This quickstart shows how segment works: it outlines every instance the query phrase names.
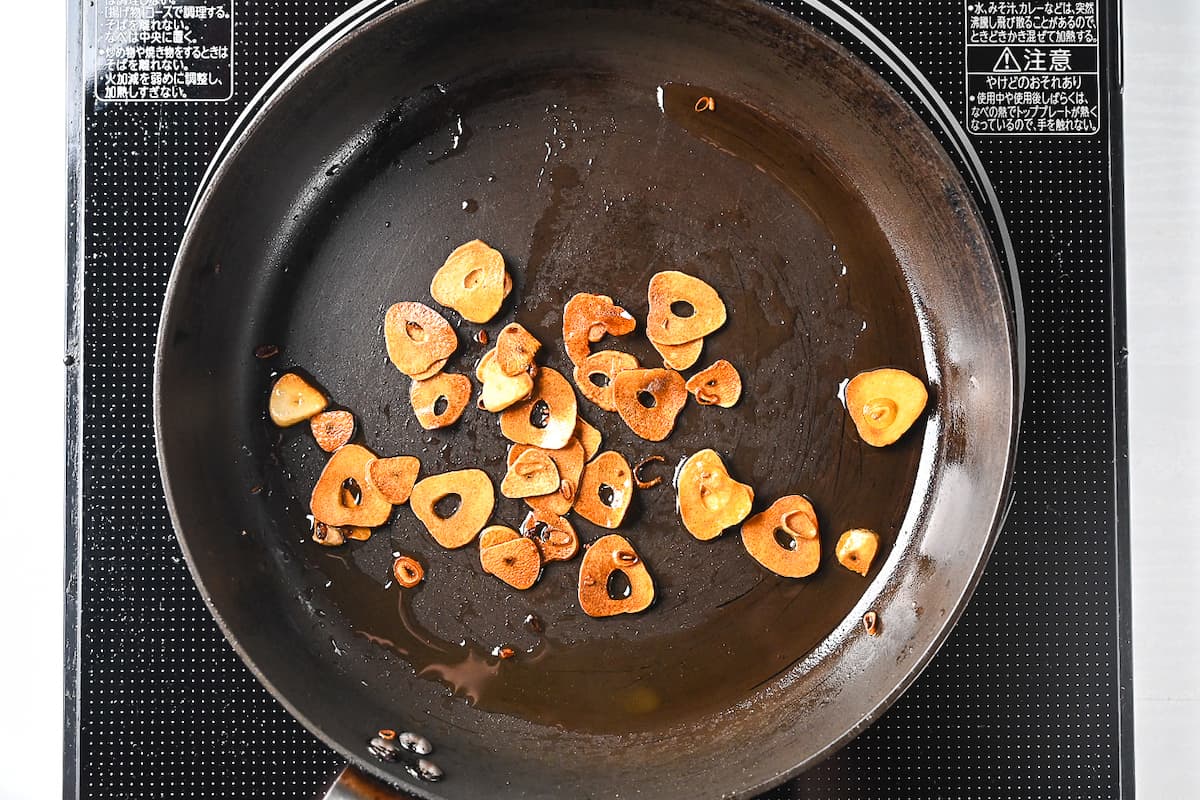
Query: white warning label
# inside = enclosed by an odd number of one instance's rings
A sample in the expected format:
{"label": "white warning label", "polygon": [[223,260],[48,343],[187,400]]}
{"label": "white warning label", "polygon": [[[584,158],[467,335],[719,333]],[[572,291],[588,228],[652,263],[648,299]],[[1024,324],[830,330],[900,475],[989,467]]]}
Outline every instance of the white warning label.
{"label": "white warning label", "polygon": [[1100,131],[1100,21],[1098,0],[1067,1],[997,1],[965,0],[966,86],[967,131],[979,135],[1091,135]]}

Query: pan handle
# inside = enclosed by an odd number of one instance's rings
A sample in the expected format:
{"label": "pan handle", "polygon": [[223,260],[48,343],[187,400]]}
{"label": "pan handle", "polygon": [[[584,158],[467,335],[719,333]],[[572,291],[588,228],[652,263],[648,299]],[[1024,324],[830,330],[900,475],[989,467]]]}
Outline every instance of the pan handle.
{"label": "pan handle", "polygon": [[348,764],[338,775],[323,796],[323,800],[414,800],[391,787]]}

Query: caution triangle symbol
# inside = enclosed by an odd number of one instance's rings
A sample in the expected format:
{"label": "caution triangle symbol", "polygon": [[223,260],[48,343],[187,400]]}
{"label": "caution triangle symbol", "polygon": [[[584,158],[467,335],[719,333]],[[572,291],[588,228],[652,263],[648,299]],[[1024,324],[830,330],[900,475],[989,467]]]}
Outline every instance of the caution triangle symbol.
{"label": "caution triangle symbol", "polygon": [[997,61],[993,69],[994,72],[1003,73],[1017,73],[1022,72],[1022,66],[1009,47],[1005,47],[1000,57]]}

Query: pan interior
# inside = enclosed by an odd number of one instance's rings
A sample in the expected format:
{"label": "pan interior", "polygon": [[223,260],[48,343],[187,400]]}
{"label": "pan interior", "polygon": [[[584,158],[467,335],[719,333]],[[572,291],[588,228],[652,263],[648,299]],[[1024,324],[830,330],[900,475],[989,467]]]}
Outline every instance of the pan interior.
{"label": "pan interior", "polygon": [[[839,399],[840,383],[861,370],[895,364],[926,378],[913,300],[893,252],[853,188],[804,138],[743,98],[704,86],[659,81],[661,75],[539,64],[535,70],[516,67],[446,90],[435,86],[405,99],[387,129],[350,153],[330,153],[316,198],[296,215],[275,269],[287,276],[257,298],[260,343],[278,345],[283,355],[264,365],[246,356],[260,407],[245,409],[255,450],[268,464],[263,504],[279,556],[304,565],[305,599],[332,612],[316,619],[344,651],[365,656],[350,669],[375,685],[384,666],[438,682],[464,702],[541,724],[598,734],[656,730],[731,707],[810,651],[849,613],[869,582],[837,564],[832,549],[841,530],[867,526],[883,534],[882,564],[913,498],[923,425],[888,450],[869,448],[858,439]],[[657,603],[643,615],[591,620],[576,602],[579,561],[549,564],[536,587],[520,593],[481,572],[477,546],[446,552],[428,536],[407,506],[369,541],[326,550],[308,540],[306,499],[325,459],[303,425],[279,434],[261,414],[276,369],[301,367],[359,420],[360,441],[382,455],[415,454],[424,475],[473,466],[502,477],[507,446],[494,416],[470,407],[456,426],[428,433],[418,426],[407,399],[409,381],[387,361],[380,327],[386,307],[404,299],[430,304],[429,281],[453,246],[480,237],[503,252],[516,287],[498,317],[486,326],[465,324],[452,312],[460,347],[445,370],[470,374],[487,347],[474,340],[481,327],[491,335],[515,318],[543,341],[542,364],[571,375],[561,343],[562,305],[577,291],[609,294],[640,321],[636,335],[595,345],[633,352],[646,367],[662,365],[643,333],[648,279],[657,271],[678,268],[715,286],[730,312],[726,326],[707,339],[697,368],[727,358],[743,376],[743,399],[732,410],[687,404],[671,437],[661,444],[639,440],[620,419],[580,398],[580,411],[631,464],[653,454],[665,457],[665,483],[639,493],[622,529],[655,577]],[[735,477],[755,487],[755,513],[785,494],[805,494],[819,511],[823,549],[821,569],[803,581],[776,577],[749,558],[735,529],[713,542],[694,541],[678,520],[670,472],[683,457],[709,446],[722,454]],[[395,552],[415,556],[427,569],[421,588],[400,592],[389,572]],[[499,497],[493,521],[517,528],[527,510],[522,502]],[[571,515],[584,543],[607,532]],[[715,112],[694,110],[701,96],[715,97]]]}
{"label": "pan interior", "polygon": [[[937,648],[975,583],[998,526],[1016,432],[1012,316],[996,258],[962,179],[923,123],[865,65],[796,20],[749,1],[413,0],[356,29],[281,86],[220,163],[186,233],[168,292],[157,350],[156,423],[167,501],[190,567],[221,626],[260,680],[314,733],[362,766],[425,797],[748,796],[811,764],[880,715]],[[542,363],[566,373],[560,309],[575,291],[608,293],[645,324],[647,280],[660,269],[683,269],[712,283],[729,308],[729,323],[705,342],[701,366],[723,357],[735,364],[746,386],[740,404],[729,410],[688,405],[665,443],[638,440],[618,418],[581,401],[584,416],[630,461],[662,454],[668,469],[702,447],[720,450],[735,477],[754,486],[756,512],[787,493],[810,496],[820,516],[824,560],[815,576],[797,582],[768,574],[745,552],[736,531],[704,544],[682,530],[670,485],[639,492],[624,527],[655,579],[658,602],[644,614],[597,620],[584,616],[575,597],[579,561],[549,564],[536,588],[518,593],[480,570],[477,547],[442,551],[404,506],[370,541],[323,549],[308,539],[308,495],[326,458],[302,426],[280,432],[265,417],[268,389],[281,370],[302,369],[359,420],[358,440],[382,455],[418,455],[424,476],[471,465],[500,478],[507,446],[493,417],[471,408],[455,428],[425,433],[411,416],[408,381],[386,359],[381,328],[385,308],[401,299],[430,303],[429,279],[455,245],[479,237],[502,251],[516,286],[488,333],[515,318],[543,339]],[[860,443],[837,395],[845,378],[883,364],[907,368],[930,384],[930,413],[897,445],[879,450]],[[414,789],[410,761],[383,764],[368,756],[367,741],[385,726],[429,736],[446,780]],[[842,529],[874,527],[885,542],[867,579],[838,566],[831,551]],[[393,553],[413,555],[425,565],[425,583],[405,594],[389,581]],[[474,325],[458,325],[459,350],[447,369],[469,375],[482,352]],[[599,343],[660,364],[642,334]],[[519,525],[524,504],[500,499],[493,521]],[[866,636],[856,617],[877,609],[883,634]],[[699,94],[715,98],[715,112],[695,111]],[[603,532],[575,519],[585,543]],[[262,344],[280,348],[274,359],[254,357]]]}

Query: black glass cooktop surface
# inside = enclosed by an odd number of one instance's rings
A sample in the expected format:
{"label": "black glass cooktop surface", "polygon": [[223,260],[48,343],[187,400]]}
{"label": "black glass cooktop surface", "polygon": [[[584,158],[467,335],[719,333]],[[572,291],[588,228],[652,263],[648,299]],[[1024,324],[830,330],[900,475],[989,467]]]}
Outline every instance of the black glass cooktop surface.
{"label": "black glass cooktop surface", "polygon": [[[765,798],[1123,798],[1133,796],[1125,474],[1123,271],[1121,224],[1118,2],[1004,3],[963,0],[797,0],[777,4],[835,37],[885,76],[932,126],[973,182],[1001,250],[1016,258],[1026,330],[1026,387],[1019,463],[1012,511],[967,613],[927,670],[884,717],[824,763]],[[77,385],[69,415],[74,433],[68,468],[78,497],[69,512],[72,564],[68,580],[69,674],[68,795],[90,798],[315,798],[342,760],[293,720],[239,661],[205,608],[186,568],[167,516],[155,458],[151,390],[155,336],[164,288],[197,185],[234,120],[288,57],[352,5],[346,0],[201,0],[188,4],[145,0],[93,0],[74,10],[83,64],[103,67],[99,81],[76,74],[71,178],[81,204],[73,224],[73,332],[67,369]],[[141,39],[135,22],[148,8],[164,41]]]}

